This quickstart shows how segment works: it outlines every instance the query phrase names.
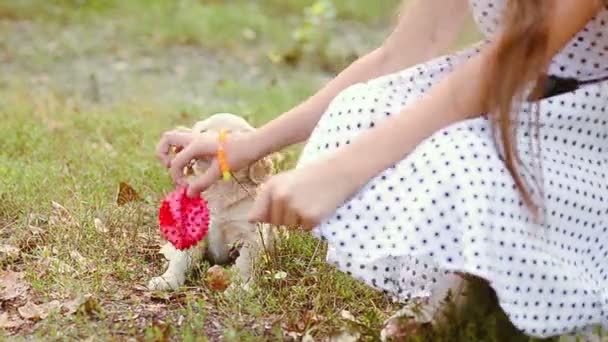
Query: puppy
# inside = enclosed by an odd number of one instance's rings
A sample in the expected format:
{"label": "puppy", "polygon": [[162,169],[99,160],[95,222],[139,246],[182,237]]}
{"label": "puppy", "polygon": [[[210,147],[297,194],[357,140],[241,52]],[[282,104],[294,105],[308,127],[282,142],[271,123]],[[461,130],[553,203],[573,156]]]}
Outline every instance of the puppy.
{"label": "puppy", "polygon": [[[273,161],[268,157],[256,162],[243,169],[233,172],[234,177],[228,181],[218,181],[200,195],[207,200],[210,211],[210,224],[208,233],[203,242],[185,251],[178,251],[168,242],[159,250],[169,262],[165,273],[150,280],[147,286],[152,290],[161,290],[176,289],[184,284],[186,274],[194,263],[204,257],[214,264],[226,264],[234,260],[237,274],[243,284],[247,287],[251,277],[252,263],[260,254],[273,248],[276,236],[275,230],[268,225],[248,223],[247,216],[253,204],[256,190],[273,172]],[[234,134],[251,132],[255,130],[246,120],[233,114],[219,113],[196,123],[191,130],[199,134],[217,134],[220,129],[226,129],[230,133]],[[184,171],[190,181],[203,174],[210,164],[208,160],[196,160]]]}

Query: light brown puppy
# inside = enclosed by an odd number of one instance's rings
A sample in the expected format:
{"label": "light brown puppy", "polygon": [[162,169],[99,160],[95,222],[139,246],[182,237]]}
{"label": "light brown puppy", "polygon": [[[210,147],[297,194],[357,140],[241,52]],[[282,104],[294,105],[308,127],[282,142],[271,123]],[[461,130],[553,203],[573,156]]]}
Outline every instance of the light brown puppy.
{"label": "light brown puppy", "polygon": [[[215,264],[225,264],[232,261],[233,252],[237,251],[235,266],[243,284],[247,285],[251,277],[252,263],[260,253],[273,247],[276,236],[275,230],[267,225],[258,225],[248,222],[247,215],[254,202],[254,196],[258,187],[273,173],[273,164],[271,159],[267,157],[233,173],[234,177],[229,181],[218,181],[201,194],[208,201],[210,212],[210,223],[208,235],[203,242],[186,251],[178,251],[170,243],[166,243],[160,251],[169,262],[166,272],[162,275],[151,279],[147,286],[153,290],[161,290],[176,289],[184,284],[186,274],[193,264],[203,256]],[[221,128],[235,134],[250,132],[255,130],[246,120],[233,114],[219,113],[196,123],[191,130],[199,134],[217,134]],[[197,160],[185,171],[190,181],[203,173],[209,167],[209,161]]]}

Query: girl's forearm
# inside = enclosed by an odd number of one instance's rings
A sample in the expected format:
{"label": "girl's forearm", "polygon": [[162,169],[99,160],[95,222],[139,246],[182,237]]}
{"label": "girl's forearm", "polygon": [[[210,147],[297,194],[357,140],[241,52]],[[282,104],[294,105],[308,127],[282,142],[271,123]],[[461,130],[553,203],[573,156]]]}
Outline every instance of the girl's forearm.
{"label": "girl's forearm", "polygon": [[[478,94],[482,93],[482,67],[491,54],[491,47],[463,64],[439,82],[423,97],[414,104],[407,107],[402,112],[387,119],[373,128],[361,133],[350,145],[343,146],[329,160],[332,169],[341,169],[345,176],[352,180],[353,189],[357,189],[366,184],[368,180],[393,165],[414,149],[419,143],[439,130],[461,120],[484,113],[483,103]],[[369,156],[364,159],[360,156]]]}
{"label": "girl's forearm", "polygon": [[260,156],[266,155],[291,145],[305,141],[308,137],[333,98],[342,90],[353,84],[365,81],[378,76],[378,67],[383,61],[383,53],[381,47],[354,62],[315,94],[297,106],[261,127],[255,134],[260,138],[255,141],[263,141],[259,152]]}
{"label": "girl's forearm", "polygon": [[262,141],[259,154],[264,155],[277,151],[287,146],[305,141],[310,135],[312,131],[334,97],[343,90],[353,84],[365,81],[403,69],[434,57],[450,46],[455,39],[466,17],[467,9],[467,0],[454,0],[446,2],[445,0],[411,0],[406,2],[408,6],[403,6],[403,12],[394,31],[386,40],[381,47],[359,59],[347,68],[312,97],[259,129],[257,134],[261,137],[256,141]]}

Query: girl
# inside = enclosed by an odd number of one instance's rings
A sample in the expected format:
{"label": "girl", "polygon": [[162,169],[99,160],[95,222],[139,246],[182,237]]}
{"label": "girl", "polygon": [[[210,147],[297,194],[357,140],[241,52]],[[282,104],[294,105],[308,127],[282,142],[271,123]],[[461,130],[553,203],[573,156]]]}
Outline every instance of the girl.
{"label": "girl", "polygon": [[[435,312],[448,289],[460,286],[462,273],[484,278],[496,293],[501,307],[517,327],[533,336],[552,336],[607,322],[608,296],[608,202],[606,173],[608,88],[603,80],[608,74],[608,13],[602,0],[410,0],[395,29],[382,46],[351,65],[313,97],[259,129],[256,133],[229,137],[226,142],[177,132],[166,132],[158,145],[158,154],[178,184],[183,182],[180,172],[192,158],[213,158],[221,144],[226,152],[227,162],[215,163],[188,191],[195,195],[221,177],[221,167],[235,169],[289,145],[308,140],[297,168],[273,177],[262,190],[251,213],[251,220],[311,229],[330,244],[327,259],[348,274],[403,301],[425,297],[428,312]],[[430,59],[450,44],[465,16],[468,2],[487,41],[458,53]],[[168,154],[171,146],[182,150],[171,160]]]}

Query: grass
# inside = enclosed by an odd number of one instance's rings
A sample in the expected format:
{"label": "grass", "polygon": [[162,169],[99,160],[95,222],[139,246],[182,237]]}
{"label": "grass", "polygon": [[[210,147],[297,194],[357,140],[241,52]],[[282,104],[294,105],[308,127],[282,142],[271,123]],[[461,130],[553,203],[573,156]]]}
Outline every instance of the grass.
{"label": "grass", "polygon": [[[29,303],[78,302],[76,314],[53,313],[43,319],[30,320],[15,328],[0,330],[0,339],[37,339],[142,340],[147,341],[219,339],[230,341],[287,340],[309,334],[320,339],[347,329],[358,331],[362,340],[378,340],[382,322],[398,308],[380,294],[330,267],[322,261],[326,247],[307,235],[294,234],[280,242],[275,256],[261,260],[255,269],[258,276],[252,292],[226,296],[207,287],[203,276],[209,265],[202,263],[191,273],[183,290],[170,293],[151,293],[143,288],[148,279],[163,272],[163,261],[157,253],[160,239],[155,216],[160,195],[172,189],[167,175],[152,155],[160,132],[178,125],[187,125],[216,111],[237,112],[259,126],[308,96],[346,62],[345,56],[358,55],[381,41],[396,8],[396,0],[369,1],[335,0],[336,17],[329,26],[351,34],[330,41],[331,45],[313,45],[313,54],[298,56],[298,64],[268,57],[301,51],[292,34],[303,22],[303,9],[312,2],[304,0],[288,1],[102,0],[0,1],[0,117],[0,248],[0,264],[3,271],[24,272],[29,291],[21,297],[0,302],[0,324],[3,311],[16,320],[17,308]],[[425,338],[451,341],[500,340],[517,334],[498,329],[506,321],[499,311],[492,309],[453,317],[449,327]],[[140,199],[120,206],[115,198],[119,182],[126,182],[138,192]],[[294,165],[298,148],[287,151],[282,170]],[[349,311],[357,320],[356,324],[343,317],[342,312]],[[17,247],[18,253],[8,253],[6,246]],[[314,52],[326,54],[322,61]],[[315,32],[329,37],[332,32]]]}

